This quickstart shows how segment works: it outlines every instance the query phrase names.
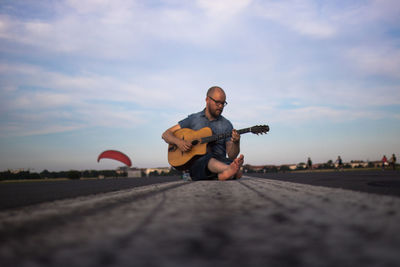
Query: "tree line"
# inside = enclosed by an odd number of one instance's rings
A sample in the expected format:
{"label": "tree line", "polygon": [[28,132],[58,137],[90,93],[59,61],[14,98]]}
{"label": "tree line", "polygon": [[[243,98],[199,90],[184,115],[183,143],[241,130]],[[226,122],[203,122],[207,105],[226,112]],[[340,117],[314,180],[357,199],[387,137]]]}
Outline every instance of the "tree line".
{"label": "tree line", "polygon": [[[307,163],[301,162],[297,164],[295,169],[291,169],[288,165],[274,166],[266,166],[261,169],[255,170],[253,169],[251,165],[244,165],[244,171],[247,173],[270,173],[283,172],[296,171],[307,170],[311,168],[305,164]],[[319,170],[336,169],[338,168],[332,160],[328,160],[326,163],[318,164],[319,165],[311,169],[315,170]],[[358,169],[359,168],[377,168],[377,166],[372,162],[368,162],[366,166],[364,167],[361,163],[355,166],[354,168]],[[349,169],[353,168],[351,164],[347,163],[345,163],[340,167],[344,169]]]}
{"label": "tree line", "polygon": [[0,172],[0,180],[7,180],[40,179],[52,179],[65,178],[74,179],[87,178],[91,178],[106,177],[104,178],[113,177],[125,177],[128,175],[125,173],[119,173],[114,170],[89,170],[81,171],[75,170],[52,172],[45,170],[39,173],[28,171],[30,170],[25,171],[13,172],[9,170]]}
{"label": "tree line", "polygon": [[[127,177],[127,173],[114,170],[87,170],[81,171],[75,170],[52,172],[45,170],[39,173],[28,171],[30,170],[14,172],[8,170],[6,171],[0,172],[0,181],[9,180],[25,180],[42,179],[55,179],[66,178],[70,179],[91,178],[114,178]],[[176,170],[172,168],[169,172],[163,172],[159,173],[155,171],[149,173],[149,177],[160,176],[172,176],[181,175],[181,171]],[[146,173],[142,171],[141,177],[146,177]]]}

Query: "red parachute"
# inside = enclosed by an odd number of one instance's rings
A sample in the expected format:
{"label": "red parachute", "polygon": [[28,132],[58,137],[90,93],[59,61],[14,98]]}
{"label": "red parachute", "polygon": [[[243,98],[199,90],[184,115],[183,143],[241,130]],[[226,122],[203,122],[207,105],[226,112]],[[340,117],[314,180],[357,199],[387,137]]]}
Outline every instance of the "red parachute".
{"label": "red parachute", "polygon": [[130,167],[131,167],[132,164],[130,159],[128,156],[121,152],[114,150],[106,150],[99,155],[97,160],[99,163],[100,159],[105,158],[117,160],[125,164]]}

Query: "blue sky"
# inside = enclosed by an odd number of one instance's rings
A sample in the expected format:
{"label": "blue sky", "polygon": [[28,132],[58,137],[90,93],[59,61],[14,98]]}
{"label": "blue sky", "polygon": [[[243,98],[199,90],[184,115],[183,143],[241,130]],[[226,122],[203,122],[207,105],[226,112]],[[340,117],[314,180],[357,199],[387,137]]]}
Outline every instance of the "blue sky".
{"label": "blue sky", "polygon": [[163,131],[191,113],[199,111],[204,107],[206,89],[217,84],[226,90],[228,103],[223,114],[239,129],[258,124],[267,124],[272,128],[268,135],[259,136],[248,134],[242,136],[242,151],[248,164],[279,164],[304,162],[310,156],[314,162],[325,162],[341,155],[344,161],[357,160],[378,160],[384,155],[400,154],[400,4],[394,0],[368,1],[269,1],[249,0],[145,1],[95,0],[35,1],[1,0],[0,8],[0,170],[26,168],[36,170],[105,169],[122,165],[111,160],[96,161],[98,154],[107,149],[117,149],[127,154],[136,167],[167,166],[166,145],[160,137]]}

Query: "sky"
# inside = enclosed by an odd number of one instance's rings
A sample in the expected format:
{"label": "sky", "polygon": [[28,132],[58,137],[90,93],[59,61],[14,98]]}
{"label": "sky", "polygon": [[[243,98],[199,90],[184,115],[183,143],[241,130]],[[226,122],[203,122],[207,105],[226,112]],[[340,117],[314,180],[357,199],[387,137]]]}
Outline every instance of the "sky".
{"label": "sky", "polygon": [[248,165],[304,163],[309,156],[315,164],[334,160],[340,155],[346,163],[351,160],[379,160],[385,154],[388,158],[394,153],[400,158],[400,5],[397,0],[350,0],[336,1],[314,0],[197,0],[189,1],[167,0],[44,0],[40,1],[0,0],[0,170],[24,168],[39,172],[45,169],[52,171],[76,169],[114,169],[122,164],[106,158],[97,163],[97,157],[103,150],[114,149],[127,154],[135,167],[143,168],[168,166],[166,144],[161,138],[161,134],[180,120],[204,108],[206,90],[213,85],[221,86],[227,94],[227,103],[223,115],[231,121],[236,129],[266,124],[271,127],[267,135],[244,134],[241,138],[241,150]]}

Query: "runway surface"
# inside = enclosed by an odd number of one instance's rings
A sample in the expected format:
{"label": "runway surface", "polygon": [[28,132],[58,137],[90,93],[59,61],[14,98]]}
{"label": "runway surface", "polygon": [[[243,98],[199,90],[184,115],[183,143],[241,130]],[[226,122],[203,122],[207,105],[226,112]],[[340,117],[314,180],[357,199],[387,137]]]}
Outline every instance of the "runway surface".
{"label": "runway surface", "polygon": [[152,184],[179,180],[179,177],[151,177],[149,178],[117,178],[101,179],[71,180],[49,181],[14,183],[0,183],[0,210],[25,206],[45,202],[94,194],[103,193]]}
{"label": "runway surface", "polygon": [[235,181],[205,181],[193,182],[175,181],[130,188],[123,190],[59,200],[0,211],[0,266],[203,266],[383,266],[400,266],[400,256],[398,252],[400,245],[400,197],[379,194],[253,177],[245,177]]}
{"label": "runway surface", "polygon": [[362,171],[337,171],[321,172],[317,171],[305,172],[268,173],[264,174],[255,173],[253,174],[247,174],[250,176],[284,181],[321,186],[327,187],[347,189],[356,191],[395,196],[400,197],[400,171],[393,171],[389,170],[383,171]]}

